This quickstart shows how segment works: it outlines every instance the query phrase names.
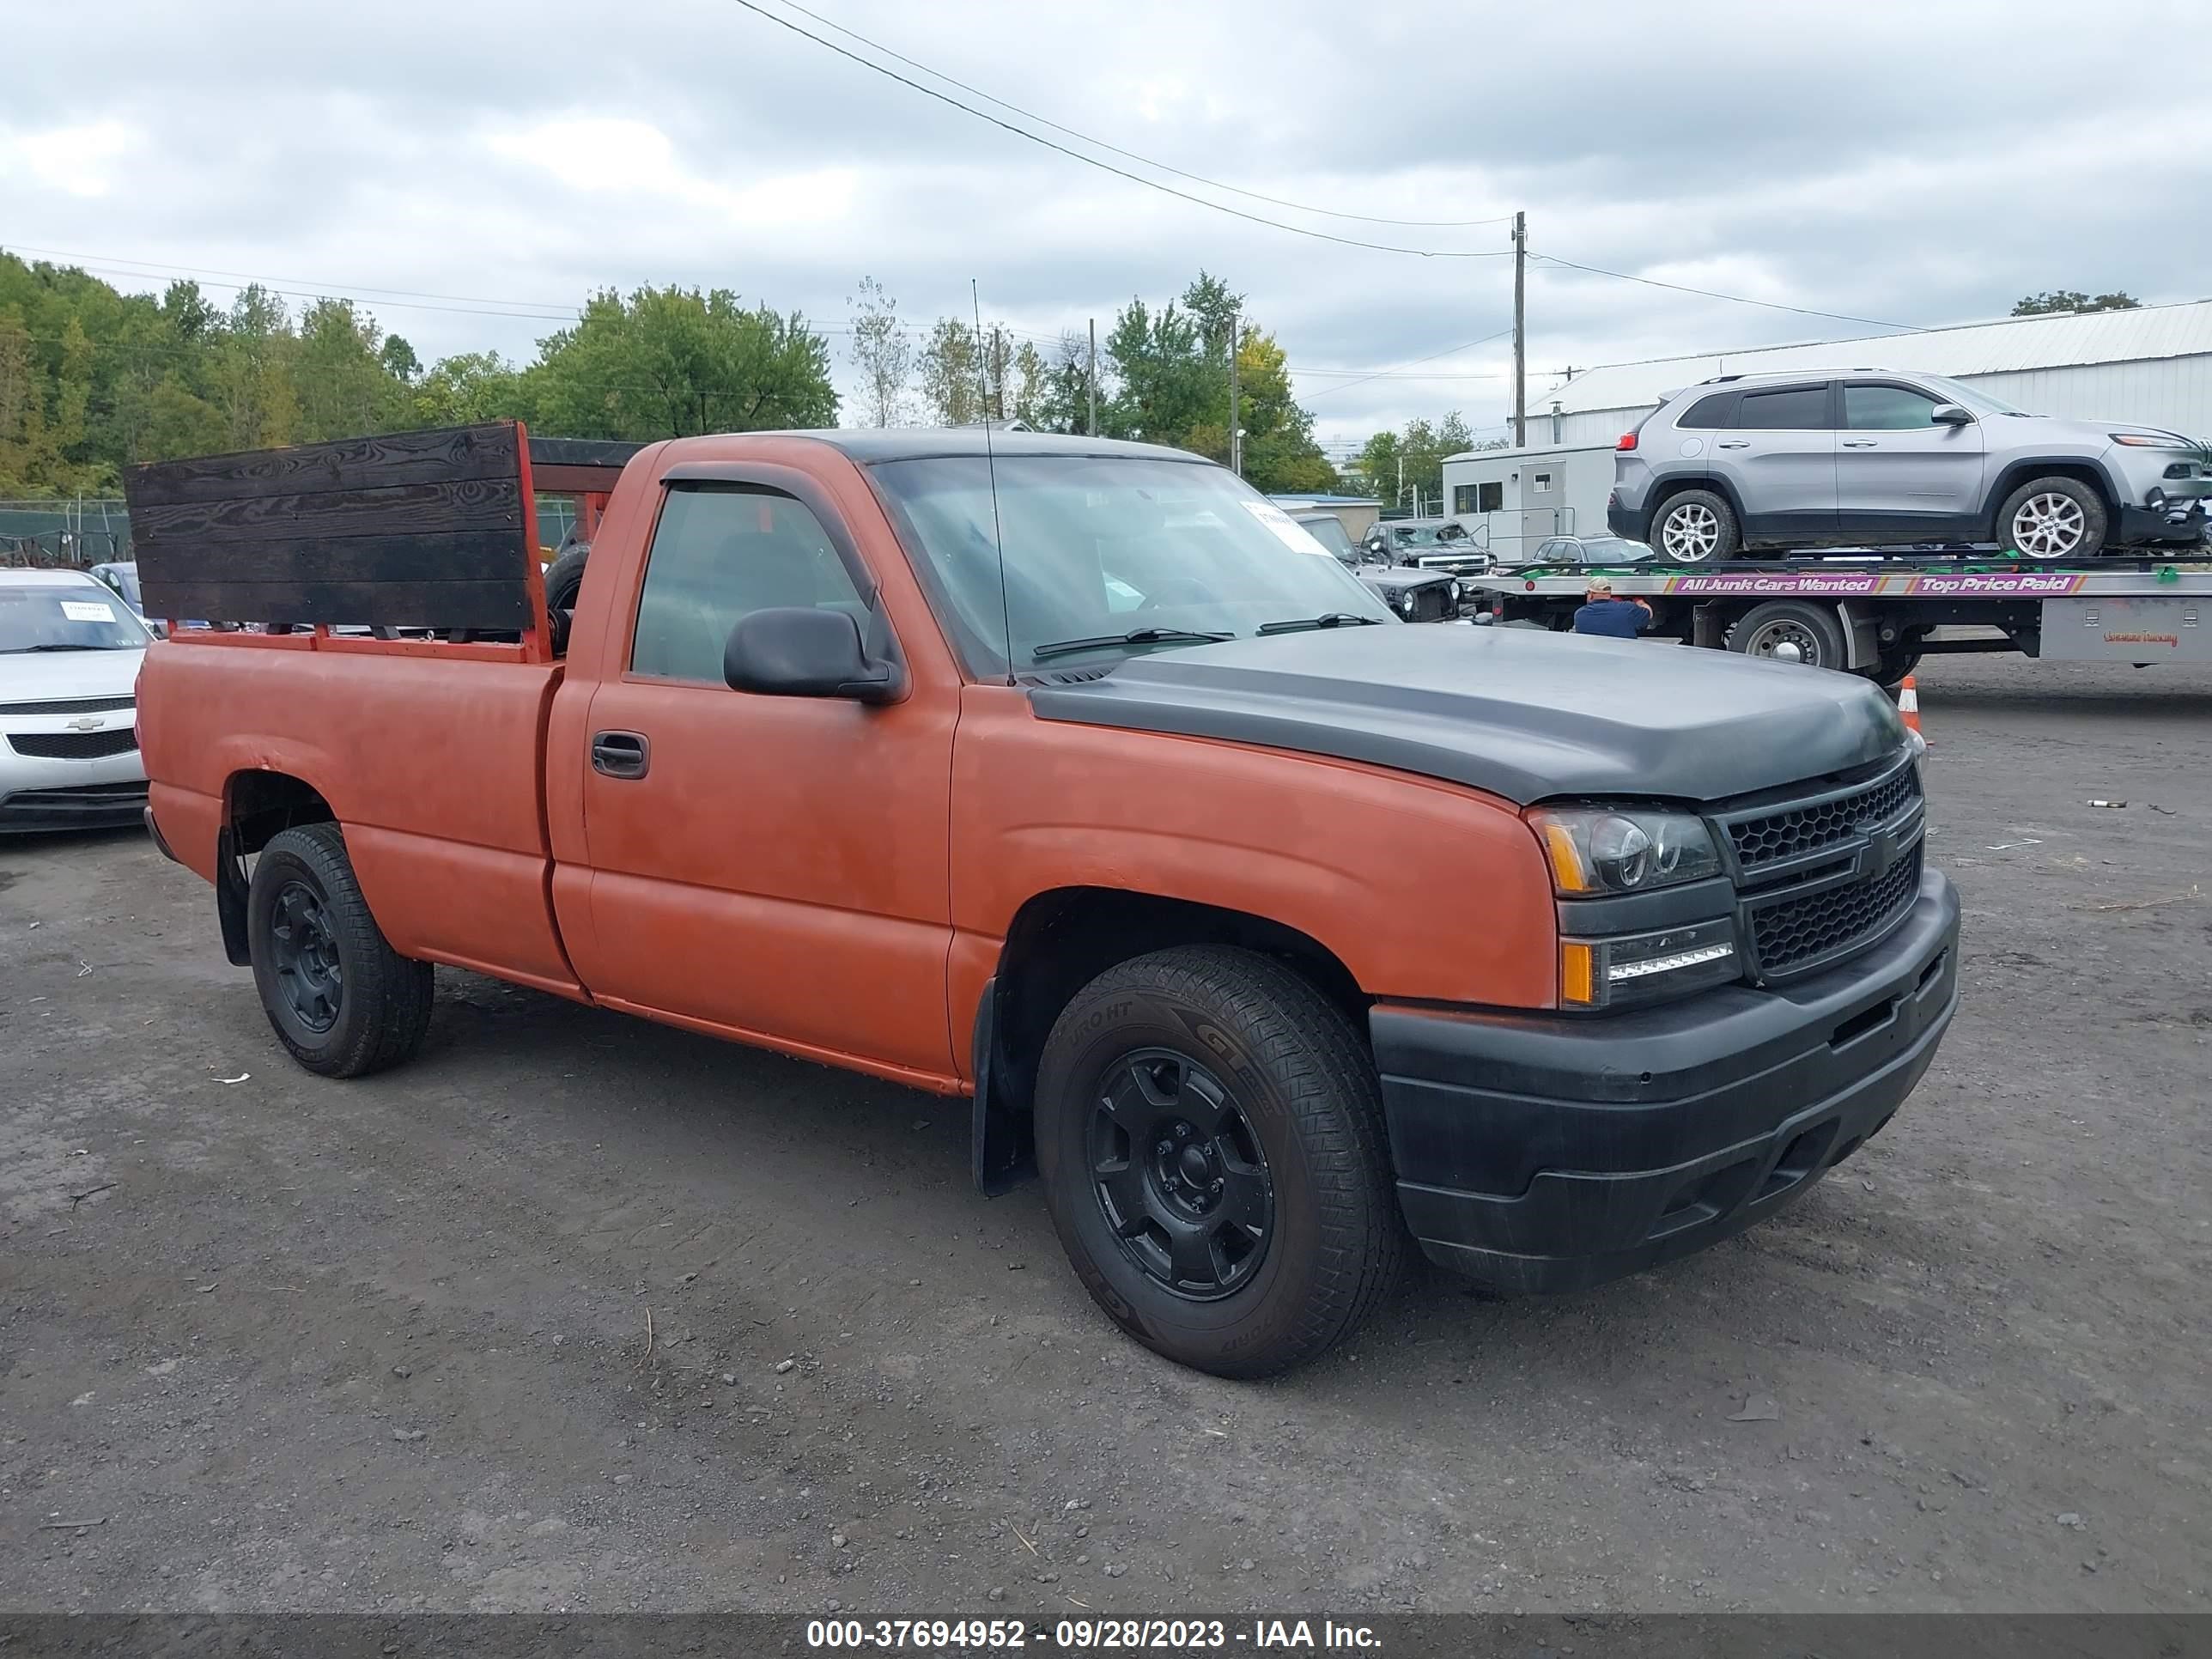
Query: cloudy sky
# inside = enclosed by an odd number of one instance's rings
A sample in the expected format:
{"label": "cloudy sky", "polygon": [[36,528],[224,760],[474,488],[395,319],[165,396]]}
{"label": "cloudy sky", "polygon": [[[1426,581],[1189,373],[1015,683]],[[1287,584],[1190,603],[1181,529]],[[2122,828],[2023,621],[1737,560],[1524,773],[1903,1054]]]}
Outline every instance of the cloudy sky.
{"label": "cloudy sky", "polygon": [[[1510,400],[1510,258],[1504,215],[1529,218],[1531,403],[1562,368],[1999,316],[2030,289],[2123,288],[2149,301],[2212,296],[2212,21],[2200,0],[2137,0],[2101,9],[2033,0],[1495,4],[1470,0],[1075,4],[1012,0],[804,0],[822,23],[776,0],[758,6],[918,81],[930,79],[834,27],[1146,161],[1104,151],[937,81],[951,95],[1163,185],[1307,231],[1422,253],[1362,248],[1233,216],[1068,159],[886,78],[729,0],[381,0],[368,7],[81,0],[10,8],[8,55],[33,66],[0,107],[0,247],[81,263],[127,288],[157,289],[170,274],[357,297],[428,357],[489,346],[520,358],[590,289],[653,283],[722,286],[836,326],[860,276],[878,276],[915,319],[966,311],[973,276],[988,315],[1042,337],[1180,288],[1200,265],[1226,278],[1283,343],[1325,441],[1457,407],[1478,429],[1498,424]],[[1577,271],[1553,259],[1869,321],[1863,325],[1711,299]]]}

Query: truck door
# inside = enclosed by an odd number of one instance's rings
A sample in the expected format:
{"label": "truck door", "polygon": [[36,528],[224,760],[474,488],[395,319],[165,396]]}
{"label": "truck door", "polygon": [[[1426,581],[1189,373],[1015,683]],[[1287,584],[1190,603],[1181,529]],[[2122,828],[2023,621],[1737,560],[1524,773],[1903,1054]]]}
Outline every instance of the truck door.
{"label": "truck door", "polygon": [[714,481],[668,483],[641,576],[614,598],[629,617],[608,628],[608,654],[580,751],[548,761],[583,769],[582,810],[591,871],[589,937],[575,942],[578,970],[600,1000],[799,1052],[843,1056],[921,1082],[953,1074],[944,981],[951,936],[946,821],[957,686],[915,684],[904,702],[877,708],[843,699],[755,695],[732,690],[723,680],[723,645],[739,617],[775,605],[842,608],[860,617],[883,601],[835,502],[812,487],[797,494],[723,470]]}
{"label": "truck door", "polygon": [[1715,469],[1735,488],[1747,539],[1810,544],[1833,538],[1837,530],[1836,458],[1837,442],[1831,385],[1822,382],[1801,386],[1745,391],[1738,401],[1734,429],[1712,433]]}
{"label": "truck door", "polygon": [[1979,520],[1985,446],[1979,424],[1938,425],[1929,417],[1944,398],[1902,383],[1869,382],[1843,385],[1843,425],[1836,453],[1840,532],[1844,536],[1893,541],[1918,538],[1973,539],[1988,534]]}

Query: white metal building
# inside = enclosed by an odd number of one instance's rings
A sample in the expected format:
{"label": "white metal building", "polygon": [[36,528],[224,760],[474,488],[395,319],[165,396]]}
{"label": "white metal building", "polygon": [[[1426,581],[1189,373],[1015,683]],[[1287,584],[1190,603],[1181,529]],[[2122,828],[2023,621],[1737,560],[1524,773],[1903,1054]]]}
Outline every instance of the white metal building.
{"label": "white metal building", "polygon": [[2194,438],[2212,435],[2212,300],[2119,311],[2027,318],[1848,340],[1802,343],[1593,368],[1549,391],[1529,391],[1529,445],[1610,445],[1668,393],[1720,374],[1867,367],[1944,374],[2032,412],[2075,418],[2106,419],[2161,427]]}
{"label": "white metal building", "polygon": [[1671,392],[1724,374],[1865,368],[1942,374],[2032,412],[2157,426],[2198,438],[2212,438],[2212,301],[2112,312],[2028,318],[1835,342],[1809,343],[1593,368],[1546,392],[1530,391],[1527,448],[1471,452],[1445,459],[1443,470],[1446,509],[1480,543],[1505,556],[1553,534],[1603,534],[1614,443]]}

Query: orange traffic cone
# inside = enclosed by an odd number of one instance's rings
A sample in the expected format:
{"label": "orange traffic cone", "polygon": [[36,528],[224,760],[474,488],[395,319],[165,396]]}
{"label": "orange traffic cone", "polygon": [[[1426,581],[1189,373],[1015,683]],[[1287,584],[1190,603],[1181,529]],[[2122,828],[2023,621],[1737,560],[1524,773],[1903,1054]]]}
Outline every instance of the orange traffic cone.
{"label": "orange traffic cone", "polygon": [[1921,723],[1916,678],[1908,673],[1899,689],[1897,707],[1908,731],[1921,736],[1923,747],[1933,746],[1925,737]]}

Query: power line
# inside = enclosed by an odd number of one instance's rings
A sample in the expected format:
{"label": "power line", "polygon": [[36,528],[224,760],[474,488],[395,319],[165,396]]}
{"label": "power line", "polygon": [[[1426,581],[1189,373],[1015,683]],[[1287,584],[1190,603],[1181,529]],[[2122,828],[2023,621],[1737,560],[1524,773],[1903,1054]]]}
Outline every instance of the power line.
{"label": "power line", "polygon": [[1510,326],[1489,336],[1396,365],[1389,369],[1377,371],[1358,379],[1325,388],[1304,400],[1308,402],[1407,369],[1489,343],[1513,332]]}
{"label": "power line", "polygon": [[1073,149],[909,78],[808,30],[750,0],[732,0],[736,4],[872,71],[1019,137],[1082,163],[1176,198],[1255,223],[1338,245],[1431,258],[1480,258],[1505,257],[1506,250],[1470,251],[1433,250],[1376,243],[1283,222],[1182,191]]}
{"label": "power line", "polygon": [[1906,332],[1926,331],[1916,326],[1791,305],[1714,291],[1585,264],[1546,254],[1533,254],[1546,264],[1681,293],[1776,310]]}
{"label": "power line", "polygon": [[780,0],[785,7],[915,70],[1054,131],[1112,154],[1170,174],[1269,204],[1327,217],[1406,228],[1472,228],[1507,222],[1512,215],[1474,221],[1424,221],[1342,212],[1278,198],[1195,173],[1138,154],[1065,125],[959,80],[790,0]]}

